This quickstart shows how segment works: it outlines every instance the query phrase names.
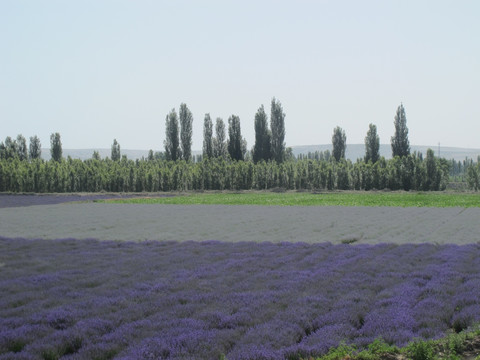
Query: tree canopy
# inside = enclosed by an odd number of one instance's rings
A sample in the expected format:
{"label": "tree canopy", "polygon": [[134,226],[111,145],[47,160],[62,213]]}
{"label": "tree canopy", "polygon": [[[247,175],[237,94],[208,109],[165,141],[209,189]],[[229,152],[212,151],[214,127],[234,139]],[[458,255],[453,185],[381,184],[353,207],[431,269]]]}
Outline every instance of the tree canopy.
{"label": "tree canopy", "polygon": [[270,129],[268,127],[268,122],[267,115],[264,109],[263,104],[258,110],[255,116],[255,142],[253,150],[253,161],[256,163],[262,160],[267,161],[272,158],[271,143],[271,139],[272,137]]}
{"label": "tree canopy", "polygon": [[120,145],[115,138],[111,147],[111,159],[114,161],[119,161],[121,157],[120,146]]}
{"label": "tree canopy", "polygon": [[32,159],[39,159],[41,156],[41,143],[39,138],[35,135],[36,136],[30,137],[29,154],[29,158]]}
{"label": "tree canopy", "polygon": [[282,107],[281,103],[274,98],[273,97],[271,104],[271,146],[272,158],[278,163],[284,162],[285,157],[285,114]]}
{"label": "tree canopy", "polygon": [[222,118],[217,118],[216,120],[215,131],[215,138],[213,139],[214,153],[214,157],[219,158],[226,158],[227,156],[226,132],[225,128],[225,124]]}
{"label": "tree canopy", "polygon": [[243,147],[243,139],[241,133],[240,119],[237,115],[233,115],[228,119],[229,125],[228,134],[229,132],[228,146],[227,146],[230,157],[234,160],[244,160]]}
{"label": "tree canopy", "polygon": [[183,159],[187,161],[191,161],[192,157],[192,152],[191,148],[192,144],[192,136],[193,116],[191,112],[185,103],[181,103],[179,113],[181,132],[180,136],[181,138],[181,143]]}
{"label": "tree canopy", "polygon": [[365,138],[365,162],[369,162],[369,161],[373,163],[377,162],[380,156],[379,150],[380,148],[380,139],[377,133],[377,127],[373,124],[369,124],[369,129]]}
{"label": "tree canopy", "polygon": [[203,150],[203,157],[206,158],[213,158],[214,154],[213,141],[213,124],[211,119],[210,114],[206,113],[204,119],[204,129]]}
{"label": "tree canopy", "polygon": [[175,161],[181,158],[181,153],[179,139],[179,132],[178,117],[175,109],[172,109],[170,113],[166,117],[166,138],[164,142],[165,153],[167,160]]}
{"label": "tree canopy", "polygon": [[397,109],[396,114],[394,118],[394,122],[395,132],[391,139],[392,157],[398,156],[402,157],[406,156],[410,154],[410,148],[408,136],[408,129],[406,123],[406,117],[405,110],[402,103]]}
{"label": "tree canopy", "polygon": [[332,137],[332,146],[333,144],[332,154],[335,159],[337,162],[345,158],[346,142],[346,136],[345,132],[341,127],[337,126],[334,130]]}
{"label": "tree canopy", "polygon": [[58,132],[56,133],[52,133],[50,137],[51,149],[50,147],[51,157],[54,161],[60,162],[62,160],[63,152],[62,148],[61,137],[59,133]]}

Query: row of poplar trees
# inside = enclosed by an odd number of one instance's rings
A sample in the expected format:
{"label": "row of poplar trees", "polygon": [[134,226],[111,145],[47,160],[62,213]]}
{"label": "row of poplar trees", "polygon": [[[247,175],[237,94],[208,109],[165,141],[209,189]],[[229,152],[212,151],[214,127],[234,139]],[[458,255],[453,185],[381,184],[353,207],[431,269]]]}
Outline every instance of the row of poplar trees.
{"label": "row of poplar trees", "polygon": [[[13,139],[9,136],[6,137],[5,142],[0,142],[0,160],[17,159],[22,160],[32,160],[41,159],[42,152],[40,139],[36,135],[30,138],[29,148],[27,145],[26,139],[23,135],[19,134],[16,139]],[[59,133],[52,133],[50,139],[51,145],[50,149],[51,159],[54,161],[62,161],[62,150],[61,137]]]}
{"label": "row of poplar trees", "polygon": [[[165,152],[156,157],[151,150],[147,159],[130,160],[120,154],[120,145],[115,139],[111,151],[111,158],[101,159],[97,151],[89,160],[63,159],[60,134],[51,134],[51,161],[45,161],[40,158],[40,144],[37,137],[30,138],[30,149],[26,151],[26,140],[20,136],[15,140],[8,138],[0,146],[0,192],[94,192],[103,191],[122,192],[204,190],[293,189],[360,190],[382,189],[401,190],[442,190],[447,186],[449,179],[449,164],[446,160],[435,157],[433,151],[429,150],[424,160],[422,154],[410,153],[404,105],[398,107],[394,122],[395,133],[391,140],[393,159],[387,160],[379,154],[380,139],[375,125],[370,124],[365,140],[365,157],[353,163],[345,159],[346,135],[340,127],[335,127],[332,139],[332,153],[320,154],[315,159],[300,156],[296,159],[285,147],[285,115],[279,102],[273,98],[271,105],[270,124],[263,104],[255,114],[255,143],[251,151],[247,151],[246,140],[242,137],[239,116],[232,115],[228,120],[228,139],[223,120],[217,117],[215,125],[215,134],[212,120],[209,114],[205,114],[203,153],[202,161],[192,162],[191,144],[193,115],[185,104],[181,104],[178,115],[174,109],[166,116],[166,129]],[[471,168],[472,188],[478,188],[480,166],[472,164]]]}
{"label": "row of poplar trees", "polygon": [[[255,145],[252,151],[253,159],[255,163],[262,160],[267,161],[274,160],[278,163],[285,161],[285,114],[279,101],[273,98],[271,105],[271,120],[270,127],[268,127],[268,118],[263,105],[258,110],[255,116]],[[226,127],[222,118],[217,118],[215,125],[215,137],[213,122],[210,114],[206,114],[204,120],[203,158],[229,158],[235,161],[244,161],[247,154],[247,141],[242,137],[240,119],[237,115],[230,116],[228,120],[228,139],[226,135]],[[166,118],[166,138],[164,143],[165,155],[166,160],[176,161],[182,159],[188,162],[192,160],[192,133],[193,115],[185,103],[180,105],[179,114],[173,108]]]}

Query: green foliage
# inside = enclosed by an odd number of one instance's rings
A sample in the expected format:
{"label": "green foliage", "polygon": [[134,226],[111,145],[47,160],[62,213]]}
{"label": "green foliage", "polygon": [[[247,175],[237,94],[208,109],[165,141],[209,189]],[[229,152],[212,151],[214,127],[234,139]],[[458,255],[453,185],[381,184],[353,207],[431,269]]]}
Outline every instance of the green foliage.
{"label": "green foliage", "polygon": [[3,156],[7,159],[15,158],[18,157],[18,149],[16,141],[12,140],[12,138],[8,136],[7,136],[5,140],[4,150],[5,156]]}
{"label": "green foliage", "polygon": [[218,118],[216,119],[215,132],[216,136],[213,140],[214,153],[214,157],[226,159],[227,155],[226,135],[225,124],[223,120],[224,119]]}
{"label": "green foliage", "polygon": [[285,114],[282,107],[281,103],[274,98],[273,97],[271,104],[271,150],[272,158],[278,163],[282,163],[285,159]]}
{"label": "green foliage", "polygon": [[29,157],[26,141],[25,137],[23,135],[19,134],[15,140],[8,136],[6,138],[4,143],[0,143],[0,159],[13,159],[17,158],[23,161],[28,159]]}
{"label": "green foliage", "polygon": [[343,359],[348,358],[355,354],[356,350],[355,346],[349,345],[344,344],[346,343],[341,343],[338,347],[330,349],[329,352],[325,355],[321,357],[321,360],[339,360]]}
{"label": "green foliage", "polygon": [[214,154],[213,139],[213,124],[211,119],[210,114],[205,114],[204,123],[204,130],[203,151],[203,158],[213,158]]}
{"label": "green foliage", "polygon": [[52,161],[61,162],[62,160],[62,148],[61,137],[59,133],[58,132],[56,133],[52,133],[50,137],[51,149],[50,149]]}
{"label": "green foliage", "polygon": [[23,135],[19,134],[17,137],[16,141],[17,145],[17,150],[18,158],[21,160],[27,160],[28,158],[28,151],[25,137]]}
{"label": "green foliage", "polygon": [[452,334],[446,338],[446,342],[448,350],[451,354],[457,354],[464,350],[464,344],[467,337],[465,333],[454,333],[456,334]]}
{"label": "green foliage", "polygon": [[404,351],[412,360],[434,360],[434,347],[432,342],[428,341],[417,340],[412,342],[408,344]]}
{"label": "green foliage", "polygon": [[466,358],[462,352],[466,349],[467,340],[480,336],[480,331],[477,326],[477,329],[459,334],[449,334],[444,338],[437,340],[424,340],[418,339],[411,342],[404,347],[400,348],[387,344],[382,338],[378,338],[365,349],[359,350],[353,345],[342,343],[337,347],[331,348],[327,354],[316,358],[316,360],[371,360],[394,359],[428,360],[439,359],[457,360]]}
{"label": "green foliage", "polygon": [[426,173],[425,190],[435,189],[436,187],[438,190],[438,185],[436,184],[437,180],[437,168],[433,150],[429,149],[427,150],[426,165]]}
{"label": "green foliage", "polygon": [[475,165],[472,164],[467,167],[467,172],[466,170],[467,175],[466,177],[469,188],[474,190],[477,191],[480,189],[480,162]]}
{"label": "green foliage", "polygon": [[147,161],[153,161],[155,159],[155,155],[153,150],[151,148],[148,153],[147,159],[149,160]]}
{"label": "green foliage", "polygon": [[364,159],[365,163],[372,162],[370,163],[375,163],[379,160],[380,156],[379,152],[380,144],[380,139],[377,133],[377,127],[373,124],[369,124],[369,129],[365,138],[365,157]]}
{"label": "green foliage", "polygon": [[360,351],[353,345],[349,345],[342,343],[337,347],[330,349],[328,353],[316,359],[317,360],[342,360],[346,359],[365,360],[379,360],[385,358],[385,354],[398,354],[399,350],[396,346],[388,345],[382,338],[378,338],[365,349]]}
{"label": "green foliage", "polygon": [[112,161],[119,161],[121,157],[120,144],[118,143],[116,139],[115,138],[111,147],[111,157]]}
{"label": "green foliage", "polygon": [[346,136],[345,131],[341,128],[337,126],[334,130],[332,137],[332,143],[333,147],[332,154],[334,158],[337,162],[345,158],[346,142]]}
{"label": "green foliage", "polygon": [[82,338],[76,336],[71,339],[66,341],[60,345],[54,346],[47,348],[42,351],[42,358],[45,360],[54,360],[62,358],[64,356],[74,354],[81,348],[82,344]]}
{"label": "green foliage", "polygon": [[30,137],[29,154],[29,158],[32,160],[41,158],[41,143],[39,138],[35,135],[36,136]]}
{"label": "green foliage", "polygon": [[181,103],[179,113],[181,132],[180,136],[181,140],[181,144],[183,159],[188,162],[190,162],[192,158],[192,153],[191,149],[192,141],[192,134],[193,116],[191,112],[185,103]]}
{"label": "green foliage", "polygon": [[7,347],[7,350],[10,352],[16,353],[21,352],[26,345],[27,345],[27,341],[24,340],[19,338],[20,339],[15,339],[10,342]]}
{"label": "green foliage", "polygon": [[262,191],[264,192],[222,193],[191,193],[173,197],[151,198],[121,199],[113,201],[124,203],[182,204],[186,205],[197,204],[250,205],[285,206],[385,206],[408,207],[480,207],[480,196],[476,194],[460,193],[443,193],[369,192],[332,192],[324,193],[294,192],[285,192],[279,193]]}
{"label": "green foliage", "polygon": [[408,129],[406,123],[406,117],[405,110],[402,103],[398,108],[395,116],[394,121],[395,132],[391,139],[392,157],[402,157],[410,155],[410,149],[408,135]]}
{"label": "green foliage", "polygon": [[231,159],[239,161],[244,160],[244,152],[243,139],[241,134],[240,119],[238,116],[233,115],[228,119],[229,127],[228,131],[229,135],[228,146],[228,152],[231,158]]}
{"label": "green foliage", "polygon": [[271,145],[271,139],[272,137],[271,132],[268,127],[267,115],[262,104],[258,110],[255,116],[255,144],[253,150],[253,161],[257,163],[262,160],[266,161],[270,160],[272,156]]}
{"label": "green foliage", "polygon": [[174,161],[181,158],[180,144],[179,139],[179,132],[178,117],[175,109],[172,109],[170,113],[166,116],[166,138],[164,142],[165,151],[166,159]]}
{"label": "green foliage", "polygon": [[[118,162],[108,158],[102,160],[97,153],[90,159],[84,161],[69,158],[65,161],[45,161],[41,159],[20,160],[18,156],[0,160],[0,191],[23,192],[90,192],[105,191],[140,192],[206,190],[265,190],[272,189],[295,190],[402,190],[416,191],[445,189],[449,179],[449,165],[445,160],[428,156],[428,161],[434,164],[435,171],[430,173],[433,181],[427,183],[427,161],[414,154],[401,158],[397,157],[388,161],[381,157],[375,164],[360,161],[353,163],[348,160],[334,161],[306,159],[279,163],[273,160],[256,162],[233,160],[223,156],[204,159],[195,163],[183,160],[173,161],[166,160],[168,154],[151,152],[148,158],[134,161],[123,156]],[[245,148],[241,144],[242,154]]]}
{"label": "green foliage", "polygon": [[382,338],[376,338],[373,343],[369,344],[367,350],[372,354],[378,355],[386,353],[394,353],[398,352],[398,348],[395,346],[390,345],[385,342]]}

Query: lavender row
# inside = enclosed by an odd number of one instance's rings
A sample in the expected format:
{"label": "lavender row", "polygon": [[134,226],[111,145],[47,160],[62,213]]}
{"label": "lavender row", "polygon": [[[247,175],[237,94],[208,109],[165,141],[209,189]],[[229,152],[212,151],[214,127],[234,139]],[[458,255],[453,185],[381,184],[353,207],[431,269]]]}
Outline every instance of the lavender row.
{"label": "lavender row", "polygon": [[223,354],[228,359],[289,359],[323,354],[342,341],[364,346],[381,336],[390,344],[403,345],[416,337],[428,339],[443,336],[450,328],[458,331],[480,320],[480,245],[356,245],[307,244],[297,243],[149,242],[140,243],[66,239],[50,241],[0,238],[0,359],[35,359],[46,358],[85,359],[132,358],[155,359],[219,359]]}

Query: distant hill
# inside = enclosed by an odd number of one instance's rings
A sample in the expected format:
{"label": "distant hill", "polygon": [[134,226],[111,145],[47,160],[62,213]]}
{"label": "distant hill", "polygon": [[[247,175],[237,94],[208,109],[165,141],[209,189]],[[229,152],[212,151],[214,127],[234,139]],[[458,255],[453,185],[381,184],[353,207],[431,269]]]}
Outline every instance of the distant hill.
{"label": "distant hill", "polygon": [[[476,160],[480,153],[480,149],[476,149],[449,147],[440,147],[440,156],[449,159],[454,159],[458,161],[464,160],[466,157]],[[110,157],[111,153],[111,149],[63,149],[63,157],[69,156],[75,159],[85,160],[91,158],[94,151],[98,151],[101,158]],[[292,146],[294,155],[305,154],[309,152],[332,150],[332,144],[326,144],[322,145],[314,145]],[[355,161],[360,158],[363,158],[365,153],[365,144],[347,144],[346,153],[346,158]],[[148,156],[148,150],[134,150],[122,149],[120,154],[126,155],[128,159],[139,159]],[[415,151],[420,152],[426,155],[427,149],[431,147],[438,156],[438,146],[415,146],[411,145],[411,152]],[[390,144],[380,144],[380,154],[387,159],[391,158],[391,148]],[[50,149],[42,149],[42,156],[45,160],[50,158]],[[197,154],[201,153],[199,150],[192,153]]]}
{"label": "distant hill", "polygon": [[[480,157],[480,149],[474,149],[450,147],[440,147],[440,156],[449,160],[454,158],[457,162],[463,160],[467,157],[476,160],[479,155]],[[360,158],[363,158],[365,154],[365,144],[347,144],[345,156],[348,159],[355,161]],[[296,146],[292,146],[292,150],[295,156],[302,154],[307,154],[308,152],[323,151],[327,150],[332,151],[332,144],[326,145],[318,145]],[[411,145],[411,152],[421,152],[425,156],[427,152],[428,148],[430,148],[434,151],[436,156],[438,156],[438,146],[419,146]],[[392,157],[391,146],[390,144],[380,144],[380,155],[388,159]]]}
{"label": "distant hill", "polygon": [[[111,149],[63,149],[63,156],[65,158],[69,156],[74,159],[79,159],[84,160],[92,158],[94,151],[98,151],[101,158],[111,157]],[[128,159],[133,159],[133,160],[148,156],[148,150],[127,150],[121,149],[121,155],[126,155]],[[42,158],[46,159],[46,160],[50,159],[50,149],[42,149]]]}

